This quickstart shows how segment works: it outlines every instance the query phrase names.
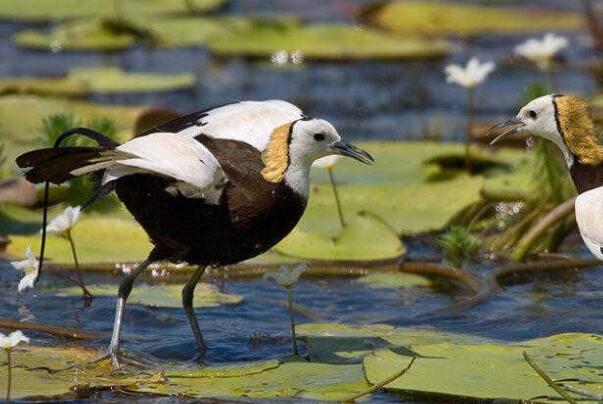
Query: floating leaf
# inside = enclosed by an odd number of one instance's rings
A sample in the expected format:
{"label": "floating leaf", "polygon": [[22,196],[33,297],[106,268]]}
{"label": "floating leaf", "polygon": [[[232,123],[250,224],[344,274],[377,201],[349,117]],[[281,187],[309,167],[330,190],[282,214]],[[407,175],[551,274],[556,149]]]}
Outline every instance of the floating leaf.
{"label": "floating leaf", "polygon": [[367,285],[372,288],[405,288],[419,286],[430,286],[431,282],[427,279],[421,276],[403,273],[374,273],[362,277],[357,280],[359,282]]}
{"label": "floating leaf", "polygon": [[368,212],[359,212],[346,226],[337,237],[333,239],[318,233],[311,233],[295,230],[276,247],[277,251],[286,255],[308,259],[339,260],[353,261],[383,259],[404,255],[405,249],[399,238],[389,225],[375,215]]}
{"label": "floating leaf", "polygon": [[[39,400],[44,398],[49,399],[59,397],[65,397],[76,398],[71,387],[84,385],[94,388],[126,387],[134,385],[139,387],[162,383],[163,379],[159,374],[139,375],[109,375],[112,369],[109,361],[102,362],[97,365],[79,369],[67,370],[51,374],[49,370],[61,369],[91,361],[99,355],[98,351],[92,349],[80,347],[50,347],[25,346],[15,349],[12,354],[13,364],[12,373],[13,379],[11,399],[22,399],[29,398]],[[0,355],[0,382],[0,396],[5,397],[7,373],[6,364],[3,351]]]}
{"label": "floating leaf", "polygon": [[27,77],[9,78],[0,80],[0,94],[6,93],[50,95],[84,95],[93,93],[153,92],[191,88],[194,84],[194,76],[190,74],[180,74],[174,75],[125,72],[117,68],[78,68],[70,71],[65,78],[43,78]]}
{"label": "floating leaf", "polygon": [[[50,2],[46,0],[29,0],[25,2],[18,0],[0,0],[0,19],[6,19],[28,21],[49,21],[53,20],[80,17],[114,17],[118,13],[127,18],[133,16],[146,16],[162,14],[184,13],[189,12],[185,0],[159,0],[147,1],[125,0],[54,0]],[[194,7],[196,12],[203,12],[212,10],[221,6],[225,0],[188,0]]]}
{"label": "floating leaf", "polygon": [[365,12],[365,18],[372,23],[399,34],[410,35],[448,36],[455,35],[504,34],[568,30],[579,30],[583,25],[583,18],[579,13],[519,8],[506,8],[455,3],[443,3],[420,1],[391,1],[371,7]]}
{"label": "floating leaf", "polygon": [[235,32],[231,35],[216,38],[209,43],[210,48],[214,53],[224,56],[244,56],[267,59],[275,52],[282,50],[302,52],[304,59],[335,60],[378,59],[400,60],[405,59],[439,58],[447,55],[450,46],[445,42],[420,38],[394,37],[366,27],[343,25],[328,25],[324,24],[276,26],[267,24],[252,24],[247,29]]}
{"label": "floating leaf", "polygon": [[[451,343],[412,346],[413,351],[420,356],[406,376],[388,385],[386,389],[469,398],[484,399],[541,400],[545,398],[554,399],[558,398],[557,394],[535,373],[522,357],[522,351],[527,351],[532,359],[555,380],[565,379],[577,385],[586,383],[592,391],[603,389],[603,377],[597,368],[603,358],[601,351],[603,344],[600,336],[583,334],[563,334],[555,336],[512,344],[466,345]],[[364,362],[367,379],[371,382],[376,382],[411,358],[388,350],[381,350],[366,356]]]}
{"label": "floating leaf", "polygon": [[[142,228],[132,220],[110,217],[84,216],[73,230],[73,236],[76,242],[81,263],[94,263],[132,261],[137,261],[145,259],[152,247]],[[35,225],[33,221],[32,225],[24,230],[34,231],[26,235],[10,235],[11,242],[6,251],[16,257],[21,256],[29,244],[34,251],[39,251],[41,240],[39,232],[41,224]],[[72,263],[72,255],[69,244],[60,237],[49,235],[46,248],[47,258],[53,261],[61,263]],[[11,215],[22,210],[14,209],[8,212]]]}
{"label": "floating leaf", "polygon": [[[122,132],[133,127],[137,116],[143,111],[142,107],[115,106],[60,99],[46,98],[26,95],[22,96],[0,96],[0,122],[2,122],[2,138],[5,143],[7,155],[13,158],[22,152],[40,146],[38,131],[42,125],[42,120],[52,114],[67,113],[72,113],[78,118],[86,122],[103,118],[109,119],[115,123],[121,137],[116,140],[121,141],[126,140]],[[18,115],[21,119],[13,119]],[[131,133],[127,133],[128,138]]]}
{"label": "floating leaf", "polygon": [[[286,362],[277,367],[273,367],[273,360],[262,364],[242,365],[242,369],[255,369],[251,373],[244,371],[239,376],[232,366],[224,377],[215,377],[210,367],[199,372],[185,370],[181,371],[168,371],[167,384],[138,388],[134,391],[158,394],[181,395],[198,398],[207,397],[244,397],[256,399],[295,398],[318,400],[340,400],[352,394],[361,392],[370,387],[365,380],[362,365],[338,365],[304,362]],[[221,374],[223,368],[219,367],[217,373]]]}
{"label": "floating leaf", "polygon": [[[128,299],[128,304],[138,304],[156,307],[177,308],[182,307],[182,286],[178,285],[140,285],[133,289],[131,294]],[[242,295],[228,294],[220,292],[217,287],[211,284],[199,283],[195,289],[195,293],[193,302],[193,306],[197,308],[216,307],[223,305],[239,304],[243,299]],[[118,287],[115,285],[91,285],[86,287],[95,296],[116,297]],[[70,287],[56,290],[55,295],[63,297],[81,296],[81,288],[77,287]]]}

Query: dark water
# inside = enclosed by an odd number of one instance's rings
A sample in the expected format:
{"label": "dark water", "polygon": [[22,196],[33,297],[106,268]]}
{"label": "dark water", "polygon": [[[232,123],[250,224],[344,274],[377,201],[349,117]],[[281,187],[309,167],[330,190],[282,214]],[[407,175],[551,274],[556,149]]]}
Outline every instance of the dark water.
{"label": "dark water", "polygon": [[[77,66],[116,65],[126,70],[170,73],[194,72],[199,79],[195,90],[143,95],[94,95],[91,99],[102,103],[147,104],[186,112],[238,99],[284,98],[302,106],[308,113],[330,119],[347,137],[366,139],[420,139],[427,133],[449,140],[459,139],[464,125],[464,94],[462,89],[445,83],[443,67],[450,62],[464,62],[471,55],[498,62],[498,69],[479,90],[478,118],[486,120],[512,112],[517,106],[522,89],[531,82],[547,80],[537,71],[505,62],[513,47],[525,38],[479,38],[470,47],[462,43],[449,59],[439,62],[373,62],[304,64],[300,67],[280,69],[266,62],[252,63],[236,58],[218,63],[203,48],[151,49],[139,47],[117,54],[33,52],[17,48],[8,38],[26,25],[4,22],[0,24],[0,76],[26,75],[49,76],[60,75]],[[351,279],[302,280],[295,286],[295,301],[322,316],[323,320],[354,324],[385,323],[397,326],[423,326],[508,340],[520,340],[564,332],[584,332],[603,333],[603,278],[600,268],[567,276],[538,277],[530,282],[510,286],[487,302],[469,310],[455,310],[452,305],[460,297],[456,291],[443,292],[428,288],[398,289],[372,289]],[[289,354],[288,313],[279,304],[285,297],[282,289],[263,279],[229,281],[217,283],[222,291],[245,296],[242,304],[199,310],[198,315],[210,348],[207,360],[212,363],[278,358]],[[45,288],[45,284],[61,285],[61,281],[47,276],[38,290],[21,296],[16,293],[17,274],[8,266],[0,264],[0,318],[13,318],[106,333],[105,341],[92,343],[94,347],[106,347],[111,330],[115,303],[113,298],[96,298],[91,307],[83,308],[80,298],[56,298]],[[160,309],[131,304],[126,311],[123,349],[155,356],[159,361],[180,362],[192,359],[196,350],[182,309]],[[230,3],[224,12],[236,14],[293,13],[309,20],[354,23],[354,9],[368,1],[237,0]],[[589,95],[598,92],[597,82],[590,72],[575,67],[593,58],[593,51],[585,34],[574,34],[568,54],[569,67],[558,72],[559,89]],[[576,9],[578,1],[529,2],[533,5],[550,5],[564,9]],[[88,282],[117,283],[115,276],[88,276]],[[27,333],[38,343],[56,343],[55,339],[41,334]],[[394,397],[381,393],[374,397],[374,401],[391,402]],[[480,266],[474,270],[483,276],[491,267]],[[262,335],[259,345],[249,342],[254,335]],[[310,321],[298,315],[299,322]],[[172,398],[153,401],[179,401]],[[107,399],[126,399],[109,395]]]}

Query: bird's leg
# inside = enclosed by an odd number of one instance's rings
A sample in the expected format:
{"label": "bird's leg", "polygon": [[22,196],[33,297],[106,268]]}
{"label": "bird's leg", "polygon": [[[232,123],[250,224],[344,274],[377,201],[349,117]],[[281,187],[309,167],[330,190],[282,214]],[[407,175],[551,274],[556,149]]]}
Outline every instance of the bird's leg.
{"label": "bird's leg", "polygon": [[[132,289],[135,279],[147,268],[154,262],[158,260],[151,256],[141,263],[129,274],[124,279],[120,285],[118,292],[118,296],[113,331],[111,341],[108,349],[106,353],[91,361],[80,364],[73,365],[65,368],[53,370],[53,373],[60,372],[77,368],[83,368],[100,362],[107,359],[110,359],[114,368],[120,368],[119,357],[120,334],[123,316],[126,301]],[[140,365],[137,361],[130,361],[135,364]]]}
{"label": "bird's leg", "polygon": [[113,330],[111,341],[106,354],[99,359],[110,358],[115,369],[119,367],[119,352],[121,328],[125,306],[128,297],[131,292],[134,282],[139,275],[155,261],[151,258],[148,258],[140,264],[131,273],[127,275],[119,286]]}
{"label": "bird's leg", "polygon": [[198,266],[192,277],[191,277],[182,290],[182,304],[187,316],[196,342],[199,355],[201,360],[202,360],[205,355],[207,348],[199,326],[197,318],[194,311],[193,304],[194,290],[199,280],[205,271],[206,267],[202,266]]}

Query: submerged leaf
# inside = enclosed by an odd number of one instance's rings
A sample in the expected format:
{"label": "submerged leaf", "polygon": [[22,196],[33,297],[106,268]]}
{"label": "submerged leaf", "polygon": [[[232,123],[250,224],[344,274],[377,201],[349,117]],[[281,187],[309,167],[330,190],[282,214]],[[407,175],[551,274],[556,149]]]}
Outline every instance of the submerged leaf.
{"label": "submerged leaf", "polygon": [[359,278],[357,281],[366,285],[372,288],[405,288],[419,286],[430,286],[431,282],[427,279],[421,276],[403,273],[373,273]]}
{"label": "submerged leaf", "polygon": [[[176,308],[182,307],[182,286],[178,285],[140,285],[133,289],[128,301],[129,304],[138,304],[157,307]],[[197,308],[206,307],[217,307],[223,305],[237,304],[244,300],[242,296],[238,295],[222,293],[213,284],[199,283],[195,289],[195,294],[193,302],[193,306]],[[86,287],[94,296],[115,297],[118,289],[116,285],[91,285]],[[81,288],[77,287],[71,287],[56,290],[55,295],[62,297],[81,296]]]}

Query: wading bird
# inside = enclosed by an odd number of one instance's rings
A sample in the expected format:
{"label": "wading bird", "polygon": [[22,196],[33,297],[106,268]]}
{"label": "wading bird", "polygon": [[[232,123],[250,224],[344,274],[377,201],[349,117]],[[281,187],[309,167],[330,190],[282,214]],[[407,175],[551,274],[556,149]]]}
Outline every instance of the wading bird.
{"label": "wading bird", "polygon": [[[96,198],[114,191],[149,236],[154,246],[147,259],[125,278],[119,288],[114,327],[110,346],[104,358],[110,358],[115,366],[119,366],[120,333],[125,304],[135,280],[151,263],[160,261],[186,262],[200,266],[182,289],[182,300],[200,355],[204,355],[206,347],[192,304],[194,288],[207,267],[233,264],[265,252],[289,233],[301,218],[307,203],[309,192],[309,171],[314,160],[332,154],[348,156],[367,164],[374,160],[368,153],[343,140],[333,126],[327,121],[305,116],[299,108],[285,101],[271,100],[262,102],[250,101],[238,102],[190,114],[160,125],[121,145],[97,133],[84,128],[78,128],[65,132],[54,147],[31,151],[16,158],[18,165],[26,170],[26,178],[33,183],[61,183],[72,177],[91,173],[101,179]],[[76,133],[96,139],[99,147],[57,147],[62,138]]]}
{"label": "wading bird", "polygon": [[566,95],[547,95],[533,100],[521,109],[516,116],[494,126],[490,132],[504,131],[491,144],[506,136],[522,132],[541,137],[556,144],[562,153],[574,183],[579,194],[575,202],[575,216],[583,240],[590,252],[603,261],[603,146],[599,144],[597,135],[587,103],[578,97]]}

